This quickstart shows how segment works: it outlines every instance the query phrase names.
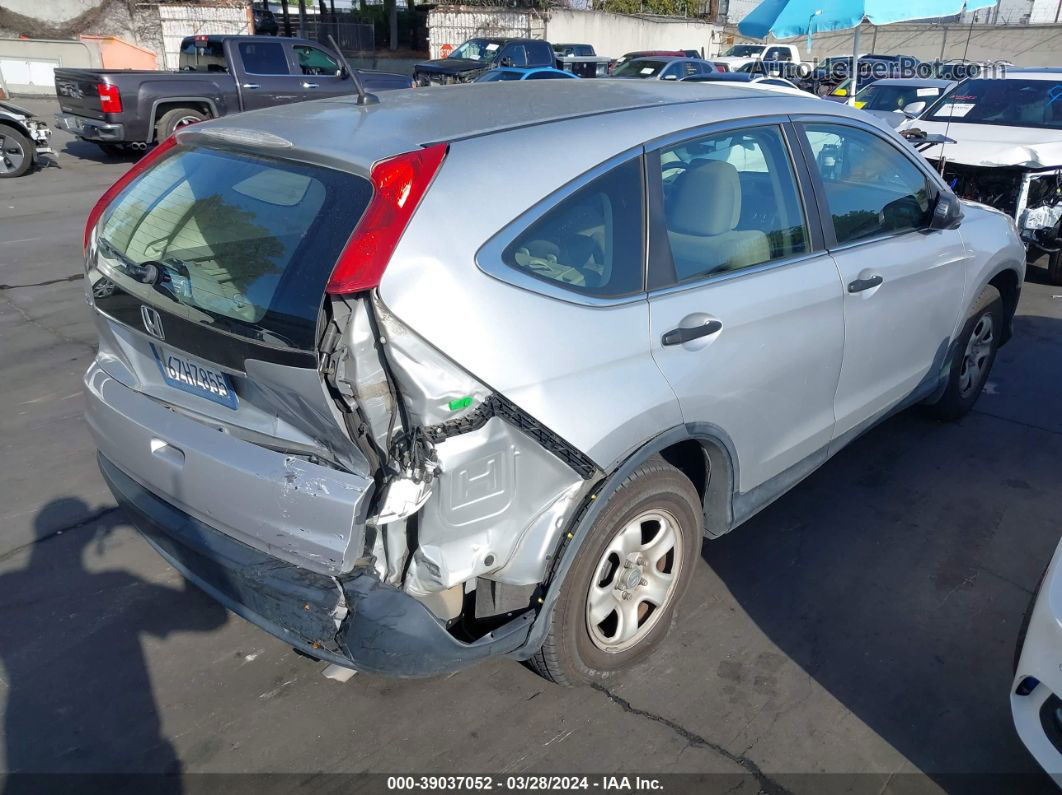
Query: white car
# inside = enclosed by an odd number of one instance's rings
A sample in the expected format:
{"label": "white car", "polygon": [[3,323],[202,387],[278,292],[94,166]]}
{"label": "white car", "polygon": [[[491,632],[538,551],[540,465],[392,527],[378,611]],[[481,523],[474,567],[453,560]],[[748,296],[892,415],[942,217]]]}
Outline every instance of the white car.
{"label": "white car", "polygon": [[1004,74],[967,78],[924,110],[918,118],[904,122],[897,129],[908,136],[917,131],[951,138],[953,143],[914,144],[937,170],[943,165],[943,178],[959,197],[995,207],[1015,219],[1029,253],[1029,262],[1047,253],[1049,278],[1053,284],[1062,285],[1062,105],[1062,70],[1045,68],[1029,69],[1012,68]]}
{"label": "white car", "polygon": [[1062,787],[1062,659],[1062,544],[1060,544],[1039,586],[1019,637],[1019,655],[1010,697],[1012,714],[1019,736],[1030,752],[1050,776]]}

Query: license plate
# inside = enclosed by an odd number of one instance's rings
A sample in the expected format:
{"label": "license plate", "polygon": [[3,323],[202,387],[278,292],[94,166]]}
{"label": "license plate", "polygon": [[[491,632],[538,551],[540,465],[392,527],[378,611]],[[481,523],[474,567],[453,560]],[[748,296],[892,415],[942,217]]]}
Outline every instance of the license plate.
{"label": "license plate", "polygon": [[165,382],[171,386],[213,401],[232,409],[237,409],[238,400],[227,375],[194,359],[152,343],[151,347]]}
{"label": "license plate", "polygon": [[78,116],[62,114],[61,119],[67,129],[72,132],[79,132],[83,130],[83,121]]}

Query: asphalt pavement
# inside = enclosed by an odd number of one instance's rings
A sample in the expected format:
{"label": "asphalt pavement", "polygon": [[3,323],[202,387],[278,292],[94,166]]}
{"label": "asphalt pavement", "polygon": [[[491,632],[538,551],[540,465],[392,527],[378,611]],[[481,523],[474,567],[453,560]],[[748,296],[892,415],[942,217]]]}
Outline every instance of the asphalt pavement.
{"label": "asphalt pavement", "polygon": [[[128,525],[100,478],[84,419],[80,377],[94,355],[95,329],[83,295],[81,244],[85,217],[99,195],[131,164],[57,132],[58,164],[0,184],[0,599],[0,771],[87,773],[290,773],[307,778],[323,773],[735,773],[705,780],[706,790],[819,792],[838,787],[861,791],[956,791],[994,781],[1010,791],[1052,791],[1014,733],[1008,703],[1015,638],[1032,590],[1059,540],[1062,492],[1062,292],[1034,268],[1024,288],[1013,342],[1002,350],[985,394],[972,414],[957,424],[937,424],[914,410],[897,416],[860,439],[784,498],[731,535],[707,544],[679,620],[661,651],[609,690],[556,688],[516,662],[499,659],[439,680],[397,681],[359,673],[343,683],[322,676],[324,667],[227,612],[178,577]],[[54,102],[26,101],[50,116]]]}

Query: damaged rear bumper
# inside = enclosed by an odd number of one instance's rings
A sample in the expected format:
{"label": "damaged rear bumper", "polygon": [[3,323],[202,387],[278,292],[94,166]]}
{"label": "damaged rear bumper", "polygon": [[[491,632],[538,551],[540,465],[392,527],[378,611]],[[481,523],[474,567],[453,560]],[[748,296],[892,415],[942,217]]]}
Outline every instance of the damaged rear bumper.
{"label": "damaged rear bumper", "polygon": [[361,671],[399,677],[428,677],[455,671],[492,656],[510,654],[524,643],[535,616],[530,610],[475,641],[466,644],[453,636],[418,600],[381,581],[374,572],[359,569],[338,577],[313,572],[248,546],[207,525],[153,494],[100,455],[99,468],[115,497],[135,525],[160,554],[183,575],[236,614],[311,656]]}

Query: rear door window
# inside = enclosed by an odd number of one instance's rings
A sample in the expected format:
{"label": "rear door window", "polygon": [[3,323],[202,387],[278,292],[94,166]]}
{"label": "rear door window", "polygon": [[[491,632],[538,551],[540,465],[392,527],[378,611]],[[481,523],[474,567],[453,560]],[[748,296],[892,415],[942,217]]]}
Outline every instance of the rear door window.
{"label": "rear door window", "polygon": [[247,74],[268,75],[288,75],[290,72],[282,44],[271,42],[241,42],[238,47],[244,70]]}
{"label": "rear door window", "polygon": [[659,157],[664,216],[674,273],[654,275],[654,286],[693,281],[725,272],[731,272],[807,253],[809,238],[794,170],[781,130],[774,125],[713,134],[661,150]]}
{"label": "rear door window", "polygon": [[616,297],[639,292],[643,289],[643,192],[641,159],[635,158],[596,178],[550,209],[508,245],[501,257],[509,267],[544,283],[589,296]]}
{"label": "rear door window", "polygon": [[[200,324],[263,342],[303,349],[314,348],[317,315],[333,265],[371,197],[371,185],[366,179],[319,167],[216,150],[178,148],[131,183],[108,209],[99,230],[99,269],[127,294]],[[105,302],[96,302],[106,312]]]}

